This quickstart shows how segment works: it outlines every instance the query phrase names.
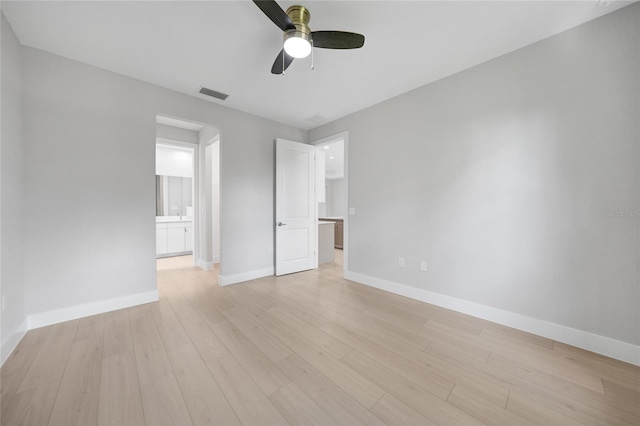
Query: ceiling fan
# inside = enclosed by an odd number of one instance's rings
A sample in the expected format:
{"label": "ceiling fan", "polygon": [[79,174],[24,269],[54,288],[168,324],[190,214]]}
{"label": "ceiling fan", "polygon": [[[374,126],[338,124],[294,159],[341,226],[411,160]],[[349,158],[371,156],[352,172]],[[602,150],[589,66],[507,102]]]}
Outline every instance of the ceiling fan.
{"label": "ceiling fan", "polygon": [[339,31],[311,31],[308,24],[310,20],[310,11],[303,6],[297,5],[289,7],[286,12],[273,0],[252,0],[284,33],[284,46],[275,60],[271,70],[272,74],[283,74],[295,58],[305,58],[311,53],[313,47],[332,49],[355,49],[363,46],[365,38],[362,34]]}

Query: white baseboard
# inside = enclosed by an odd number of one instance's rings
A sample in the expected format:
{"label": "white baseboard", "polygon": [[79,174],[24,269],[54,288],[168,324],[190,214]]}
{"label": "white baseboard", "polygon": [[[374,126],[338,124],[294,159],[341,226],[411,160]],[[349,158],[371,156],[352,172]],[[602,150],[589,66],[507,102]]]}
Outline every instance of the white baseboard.
{"label": "white baseboard", "polygon": [[0,366],[4,364],[4,363],[17,346],[21,339],[23,338],[27,331],[28,323],[28,318],[25,318],[11,333],[2,340],[0,351]]}
{"label": "white baseboard", "polygon": [[640,365],[640,346],[620,341],[603,336],[511,312],[433,292],[369,276],[347,270],[345,274],[346,279],[369,286],[466,314],[544,337],[636,365]]}
{"label": "white baseboard", "polygon": [[239,283],[263,277],[268,276],[274,275],[274,267],[270,267],[262,269],[258,270],[255,270],[239,274],[225,276],[221,275],[219,277],[219,285],[222,286]]}
{"label": "white baseboard", "polygon": [[214,262],[206,262],[202,260],[200,260],[198,261],[198,265],[202,270],[206,271],[213,270],[214,266]]}
{"label": "white baseboard", "polygon": [[208,262],[202,259],[198,259],[197,266],[206,271],[213,270],[215,266],[215,264],[220,263],[220,257],[218,256],[213,256],[212,261]]}
{"label": "white baseboard", "polygon": [[156,259],[171,257],[175,257],[180,256],[189,255],[193,254],[193,251],[186,251],[184,252],[176,252],[170,253],[156,254]]}
{"label": "white baseboard", "polygon": [[125,308],[138,305],[149,303],[159,300],[159,296],[157,290],[141,293],[80,305],[35,314],[28,316],[28,328],[29,330],[67,321]]}

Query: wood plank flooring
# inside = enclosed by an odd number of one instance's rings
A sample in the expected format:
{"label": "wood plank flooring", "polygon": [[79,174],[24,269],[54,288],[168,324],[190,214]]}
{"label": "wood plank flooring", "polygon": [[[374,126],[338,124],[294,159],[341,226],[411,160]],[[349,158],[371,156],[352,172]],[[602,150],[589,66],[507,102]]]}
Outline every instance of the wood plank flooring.
{"label": "wood plank flooring", "polygon": [[29,331],[1,370],[1,425],[369,425],[399,424],[422,425],[640,425],[640,368],[530,334],[360,285],[342,279],[342,251],[336,251],[336,261],[312,271],[280,277],[268,277],[222,288],[217,285],[217,271],[205,272],[193,267],[191,256],[158,259],[158,302]]}

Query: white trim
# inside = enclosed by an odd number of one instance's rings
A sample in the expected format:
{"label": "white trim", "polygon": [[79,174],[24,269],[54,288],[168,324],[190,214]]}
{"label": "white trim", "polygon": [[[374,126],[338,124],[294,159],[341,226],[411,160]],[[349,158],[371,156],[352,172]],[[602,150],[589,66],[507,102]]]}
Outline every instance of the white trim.
{"label": "white trim", "polygon": [[255,270],[233,275],[224,276],[219,274],[219,285],[222,286],[239,283],[255,279],[274,275],[275,271],[274,267],[270,267],[262,269]]}
{"label": "white trim", "polygon": [[1,367],[15,349],[26,333],[28,325],[28,318],[25,318],[2,342],[0,352],[1,352],[0,361],[0,365]]}
{"label": "white trim", "polygon": [[616,359],[640,366],[640,346],[565,326],[476,303],[429,291],[369,276],[351,271],[347,271],[345,278],[352,281],[389,292],[449,309],[551,339]]}
{"label": "white trim", "polygon": [[170,257],[175,257],[189,255],[193,255],[193,251],[186,251],[184,252],[166,253],[160,254],[156,254],[156,259],[158,259]]}
{"label": "white trim", "polygon": [[206,262],[202,260],[198,260],[198,265],[202,270],[206,271],[213,270],[215,266],[216,263],[219,263],[219,256],[215,256],[212,262]]}
{"label": "white trim", "polygon": [[167,147],[180,148],[190,150],[195,150],[199,144],[194,142],[181,141],[181,140],[165,138],[156,136],[156,145],[159,145]]}
{"label": "white trim", "polygon": [[28,326],[29,330],[84,317],[90,316],[143,304],[154,302],[159,300],[158,290],[146,292],[95,302],[44,312],[28,316]]}

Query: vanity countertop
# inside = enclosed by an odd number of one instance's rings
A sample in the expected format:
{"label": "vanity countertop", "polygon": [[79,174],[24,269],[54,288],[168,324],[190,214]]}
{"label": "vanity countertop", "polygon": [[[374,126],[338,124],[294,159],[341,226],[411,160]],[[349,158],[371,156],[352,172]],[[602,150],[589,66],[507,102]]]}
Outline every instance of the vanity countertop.
{"label": "vanity countertop", "polygon": [[160,223],[181,222],[192,222],[193,218],[190,216],[183,216],[182,218],[179,216],[156,216],[156,223]]}
{"label": "vanity countertop", "polygon": [[334,224],[336,223],[332,221],[320,220],[318,222],[319,225],[329,225]]}
{"label": "vanity countertop", "polygon": [[319,219],[320,221],[325,220],[330,220],[328,221],[335,220],[344,220],[343,217],[335,217],[327,216],[325,217],[320,217]]}

